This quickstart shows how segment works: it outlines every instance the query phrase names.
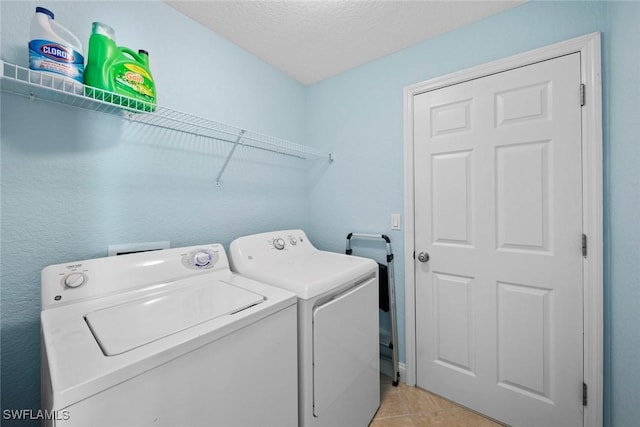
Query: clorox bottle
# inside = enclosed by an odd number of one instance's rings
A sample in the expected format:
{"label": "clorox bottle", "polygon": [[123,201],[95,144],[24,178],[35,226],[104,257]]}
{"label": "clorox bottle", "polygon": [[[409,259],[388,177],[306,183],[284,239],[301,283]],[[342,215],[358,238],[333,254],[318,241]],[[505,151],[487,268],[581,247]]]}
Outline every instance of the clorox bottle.
{"label": "clorox bottle", "polygon": [[117,46],[115,40],[115,31],[107,25],[99,22],[93,22],[92,33],[89,41],[88,58],[84,77],[85,85],[97,88],[139,100],[145,102],[129,105],[124,101],[120,102],[116,96],[112,98],[108,95],[103,98],[99,92],[93,94],[89,89],[88,94],[92,97],[126,105],[142,111],[155,111],[156,95],[155,84],[149,68],[148,52],[141,50],[136,52],[126,47]]}
{"label": "clorox bottle", "polygon": [[30,32],[31,38],[29,45],[29,67],[33,70],[41,71],[55,74],[70,78],[80,83],[83,83],[84,59],[82,45],[78,38],[65,28],[54,20],[54,13],[44,7],[36,7],[36,12],[31,22]]}

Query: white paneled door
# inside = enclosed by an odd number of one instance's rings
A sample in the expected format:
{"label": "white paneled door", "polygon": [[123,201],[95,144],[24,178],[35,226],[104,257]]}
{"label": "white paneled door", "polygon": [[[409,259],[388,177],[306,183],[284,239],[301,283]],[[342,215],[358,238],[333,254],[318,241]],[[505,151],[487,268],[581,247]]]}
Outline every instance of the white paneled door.
{"label": "white paneled door", "polygon": [[582,175],[580,75],[580,53],[576,53],[415,95],[414,100],[415,202],[417,385],[512,426],[581,426],[583,422],[582,390],[583,378]]}

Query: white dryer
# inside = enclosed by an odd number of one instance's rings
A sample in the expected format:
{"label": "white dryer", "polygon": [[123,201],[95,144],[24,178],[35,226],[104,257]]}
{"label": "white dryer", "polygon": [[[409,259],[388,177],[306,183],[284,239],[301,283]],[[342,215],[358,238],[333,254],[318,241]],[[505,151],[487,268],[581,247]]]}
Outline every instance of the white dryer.
{"label": "white dryer", "polygon": [[42,270],[42,402],[48,426],[145,426],[188,427],[217,426],[297,426],[297,363],[296,298],[294,294],[232,273],[223,247],[219,243],[82,261],[49,266]]}
{"label": "white dryer", "polygon": [[301,427],[323,426],[328,427],[364,427],[368,425],[380,404],[379,383],[378,264],[374,260],[317,250],[302,230],[286,230],[241,237],[230,244],[231,269],[243,275],[293,292],[298,295],[299,416]]}

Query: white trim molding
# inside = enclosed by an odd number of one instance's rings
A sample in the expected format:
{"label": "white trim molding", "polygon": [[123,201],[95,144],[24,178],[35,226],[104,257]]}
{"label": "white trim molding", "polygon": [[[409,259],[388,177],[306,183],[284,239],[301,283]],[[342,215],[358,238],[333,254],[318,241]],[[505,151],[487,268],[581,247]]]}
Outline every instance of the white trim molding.
{"label": "white trim molding", "polygon": [[602,101],[601,60],[601,33],[590,34],[429,80],[406,87],[404,91],[404,152],[405,278],[405,322],[406,344],[405,379],[407,384],[416,385],[416,346],[414,252],[415,229],[414,204],[413,98],[418,94],[565,55],[579,52],[581,59],[581,77],[586,89],[585,104],[582,109],[583,195],[583,230],[588,242],[587,255],[583,259],[584,353],[584,381],[588,387],[588,402],[584,409],[583,425],[589,427],[601,426],[603,421],[603,212]]}

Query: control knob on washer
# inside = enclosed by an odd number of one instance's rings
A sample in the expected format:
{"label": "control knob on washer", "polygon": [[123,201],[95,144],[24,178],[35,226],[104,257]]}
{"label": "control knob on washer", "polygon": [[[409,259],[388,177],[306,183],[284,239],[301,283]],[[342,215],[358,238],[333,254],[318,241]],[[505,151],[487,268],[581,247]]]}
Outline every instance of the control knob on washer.
{"label": "control knob on washer", "polygon": [[85,282],[85,278],[84,274],[78,272],[74,272],[67,275],[64,279],[64,283],[65,287],[72,288],[76,288],[84,284]]}
{"label": "control knob on washer", "polygon": [[202,267],[208,266],[211,262],[211,255],[207,252],[202,251],[198,251],[193,255],[192,259],[195,266]]}
{"label": "control knob on washer", "polygon": [[280,238],[274,239],[273,244],[273,245],[277,250],[281,250],[284,249],[285,245],[285,243],[284,239]]}

